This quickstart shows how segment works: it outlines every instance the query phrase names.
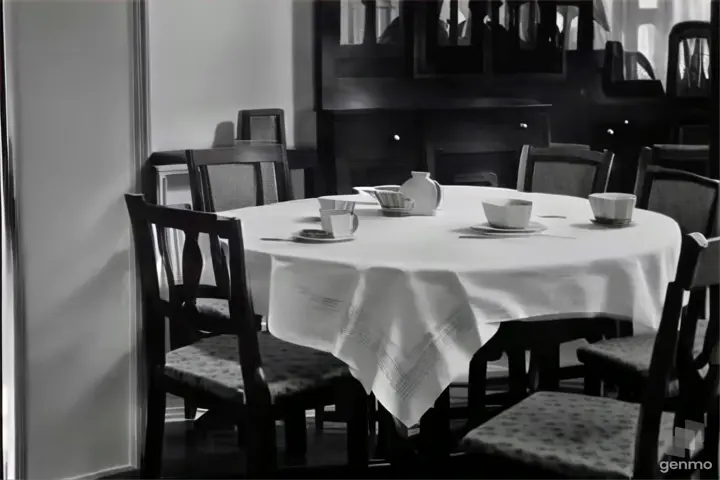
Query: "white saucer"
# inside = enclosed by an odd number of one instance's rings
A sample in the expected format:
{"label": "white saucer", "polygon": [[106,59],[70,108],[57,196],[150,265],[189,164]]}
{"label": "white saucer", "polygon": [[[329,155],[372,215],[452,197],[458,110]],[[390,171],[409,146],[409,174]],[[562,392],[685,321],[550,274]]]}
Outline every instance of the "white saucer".
{"label": "white saucer", "polygon": [[486,223],[470,227],[473,230],[488,235],[510,236],[517,235],[525,235],[537,233],[547,230],[546,226],[538,222],[533,222],[531,221],[526,228],[505,229],[494,227]]}
{"label": "white saucer", "polygon": [[604,219],[593,218],[589,220],[594,224],[605,227],[610,228],[622,228],[629,227],[634,225],[632,219],[616,221]]}
{"label": "white saucer", "polygon": [[349,235],[341,237],[329,238],[323,238],[319,237],[309,236],[302,235],[301,231],[293,233],[292,238],[294,241],[304,243],[338,243],[351,241],[355,239],[354,235]]}

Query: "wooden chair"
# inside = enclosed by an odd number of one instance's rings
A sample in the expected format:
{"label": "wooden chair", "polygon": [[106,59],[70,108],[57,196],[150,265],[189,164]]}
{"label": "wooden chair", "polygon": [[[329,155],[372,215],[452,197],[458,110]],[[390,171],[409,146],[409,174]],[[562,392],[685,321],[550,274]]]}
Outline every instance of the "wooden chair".
{"label": "wooden chair", "polygon": [[[361,472],[368,464],[366,395],[363,388],[352,376],[344,363],[328,354],[284,342],[268,334],[257,332],[246,274],[241,222],[233,219],[221,219],[213,214],[175,209],[148,204],[141,195],[127,194],[125,198],[131,221],[141,282],[148,388],[148,399],[145,441],[141,463],[144,478],[160,478],[166,393],[190,399],[196,404],[220,411],[234,422],[248,425],[251,440],[247,444],[247,471],[249,477],[273,477],[277,470],[275,420],[286,412],[330,403],[340,405],[348,420],[348,451],[350,464]],[[231,317],[237,327],[235,335],[218,335],[200,340],[165,354],[165,317],[172,322],[186,321],[184,306],[193,304],[201,295],[205,297],[228,298]],[[160,297],[153,229],[176,229],[186,234],[182,258],[183,285],[170,285],[172,302]],[[228,242],[228,269],[224,270],[222,285],[229,285],[229,290],[200,284],[203,259],[197,239],[202,233]]]}
{"label": "wooden chair", "polygon": [[[707,236],[714,235],[717,227],[718,199],[720,195],[720,181],[699,176],[691,173],[654,166],[647,168],[637,207],[662,213],[674,219],[679,225],[683,233],[700,232]],[[650,334],[624,337],[606,340],[582,347],[577,352],[578,358],[586,367],[586,385],[588,393],[600,393],[598,380],[605,380],[618,385],[621,398],[636,398],[646,387],[649,373],[652,348],[655,336]],[[698,355],[703,348],[704,338],[718,334],[717,325],[708,320],[699,323],[695,348]],[[695,291],[690,301],[694,306],[705,308],[706,298],[706,291]],[[710,317],[717,316],[717,306],[718,290],[711,291]]]}
{"label": "wooden chair", "polygon": [[613,159],[613,155],[610,151],[600,152],[593,151],[588,148],[567,147],[563,146],[555,147],[539,148],[526,145],[522,150],[518,175],[517,191],[527,192],[548,193],[587,198],[590,194],[604,192],[607,187]]}
{"label": "wooden chair", "polygon": [[695,174],[705,176],[709,176],[709,168],[710,154],[708,145],[670,145],[658,144],[651,147],[644,147],[641,152],[638,162],[638,166],[635,184],[635,195],[640,197],[642,193],[643,184],[646,171],[649,166],[653,165],[680,170],[688,171]]}
{"label": "wooden chair", "polygon": [[[608,151],[601,152],[595,151],[584,145],[556,144],[546,148],[539,148],[526,145],[522,150],[519,169],[517,191],[565,195],[586,198],[593,193],[605,192],[608,183],[614,155]],[[531,381],[537,386],[540,381],[540,369],[546,370],[545,377],[550,379],[542,382],[546,389],[556,385],[559,380],[584,377],[584,370],[581,364],[572,362],[566,365],[560,365],[562,344],[547,344],[541,348],[534,348],[531,360]],[[585,323],[586,331],[577,331],[577,337],[568,337],[562,342],[567,344],[564,348],[575,348],[569,343],[583,340],[593,342],[615,335],[604,321],[594,321]]]}
{"label": "wooden chair", "polygon": [[669,33],[667,81],[667,95],[673,97],[710,97],[710,73],[704,62],[704,57],[710,55],[709,49],[710,45],[711,29],[710,22],[698,21],[687,21],[675,24]]}
{"label": "wooden chair", "polygon": [[[697,461],[711,461],[715,471],[701,473],[717,479],[718,425],[717,417],[718,383],[720,368],[716,358],[719,341],[718,335],[708,336],[707,346],[712,355],[698,359],[693,354],[693,339],[700,312],[697,308],[683,309],[683,297],[688,292],[720,285],[720,237],[708,241],[700,233],[685,235],[676,279],[668,285],[659,331],[654,341],[646,391],[640,405],[607,398],[565,393],[537,392],[509,409],[469,432],[462,441],[462,447],[469,453],[465,467],[509,478],[661,478],[663,473],[677,474],[662,467],[660,462],[684,460],[695,466]],[[663,411],[668,382],[674,369],[679,385],[680,407],[674,415]],[[705,432],[704,446],[699,452],[693,451],[694,435]],[[691,478],[687,472],[677,478]],[[670,353],[677,350],[677,361]]]}
{"label": "wooden chair", "polygon": [[[186,156],[190,178],[191,193],[195,210],[207,212],[215,212],[266,204],[293,199],[293,195],[285,148],[281,144],[266,142],[238,141],[235,146],[200,150],[187,150]],[[216,318],[216,324],[211,331],[227,333],[222,325],[227,323],[228,313],[226,300],[197,303],[199,312],[208,318]],[[222,271],[224,267],[223,251],[216,239],[210,237],[210,247],[213,267],[213,271]]]}
{"label": "wooden chair", "polygon": [[287,148],[284,109],[247,109],[238,111],[238,117],[236,135],[236,140],[253,141],[263,141],[277,143]]}
{"label": "wooden chair", "polygon": [[[237,141],[235,146],[186,151],[185,155],[188,167],[193,208],[198,211],[213,212],[266,204],[294,199],[284,144],[271,141]],[[188,315],[195,329],[213,334],[224,333],[235,333],[236,323],[230,320],[228,296],[216,298],[198,298]],[[227,285],[222,285],[223,275],[216,274],[225,270],[226,260],[218,239],[211,236],[209,240],[212,265],[216,283],[223,291],[229,291]],[[288,430],[288,435],[296,439],[304,436],[305,426],[298,418]],[[186,401],[186,418],[194,418],[196,409]],[[262,328],[262,317],[256,317],[258,328]],[[298,444],[298,453],[304,453],[304,444]],[[295,436],[295,429],[301,431]]]}

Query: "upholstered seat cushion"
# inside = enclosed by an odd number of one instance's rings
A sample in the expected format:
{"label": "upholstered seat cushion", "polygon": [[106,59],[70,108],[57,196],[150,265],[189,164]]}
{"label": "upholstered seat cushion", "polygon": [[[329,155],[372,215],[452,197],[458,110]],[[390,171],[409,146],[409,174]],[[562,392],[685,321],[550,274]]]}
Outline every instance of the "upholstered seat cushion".
{"label": "upholstered seat cushion", "polygon": [[[200,388],[221,398],[240,402],[244,401],[244,383],[239,360],[237,336],[232,335],[221,335],[203,339],[193,344],[169,352],[166,357],[165,375],[193,387]],[[283,397],[329,386],[338,379],[351,376],[347,366],[341,361],[329,354],[308,348],[285,342],[265,333],[259,333],[258,339],[264,372],[273,400]]]}
{"label": "upholstered seat cushion", "polygon": [[198,298],[196,301],[196,308],[199,313],[219,319],[229,319],[230,316],[229,311],[229,303],[227,299],[207,298]]}
{"label": "upholstered seat cushion", "polygon": [[[601,370],[609,362],[634,374],[646,376],[649,370],[653,346],[655,341],[655,334],[646,334],[627,337],[616,338],[598,342],[579,348],[577,352],[578,360]],[[700,320],[697,325],[693,351],[696,356],[701,352],[707,328],[707,321]]]}
{"label": "upholstered seat cushion", "polygon": [[[471,431],[465,437],[462,442],[463,449],[469,452],[496,456],[531,467],[575,478],[631,478],[634,458],[634,446],[636,429],[639,413],[639,405],[601,397],[592,397],[578,394],[547,392],[538,392]],[[662,416],[659,448],[660,458],[672,449],[673,414],[666,413]]]}

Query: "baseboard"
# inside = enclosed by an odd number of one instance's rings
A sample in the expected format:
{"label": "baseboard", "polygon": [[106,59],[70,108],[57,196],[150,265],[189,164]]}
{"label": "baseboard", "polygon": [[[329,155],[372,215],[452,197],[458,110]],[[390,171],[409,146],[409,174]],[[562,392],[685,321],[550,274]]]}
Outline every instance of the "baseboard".
{"label": "baseboard", "polygon": [[140,478],[139,470],[129,465],[124,465],[122,466],[117,466],[90,473],[64,479],[65,480],[86,480],[107,479],[111,478],[116,479],[127,479]]}

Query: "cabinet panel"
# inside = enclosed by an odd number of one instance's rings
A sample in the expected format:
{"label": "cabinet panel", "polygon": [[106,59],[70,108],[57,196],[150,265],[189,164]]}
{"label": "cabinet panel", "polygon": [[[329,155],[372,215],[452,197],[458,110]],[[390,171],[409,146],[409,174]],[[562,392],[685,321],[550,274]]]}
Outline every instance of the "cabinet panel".
{"label": "cabinet panel", "polygon": [[353,186],[387,183],[395,183],[408,178],[411,170],[419,168],[422,158],[416,122],[412,115],[384,112],[336,117],[334,132],[335,157],[337,176],[337,193],[351,193]]}

